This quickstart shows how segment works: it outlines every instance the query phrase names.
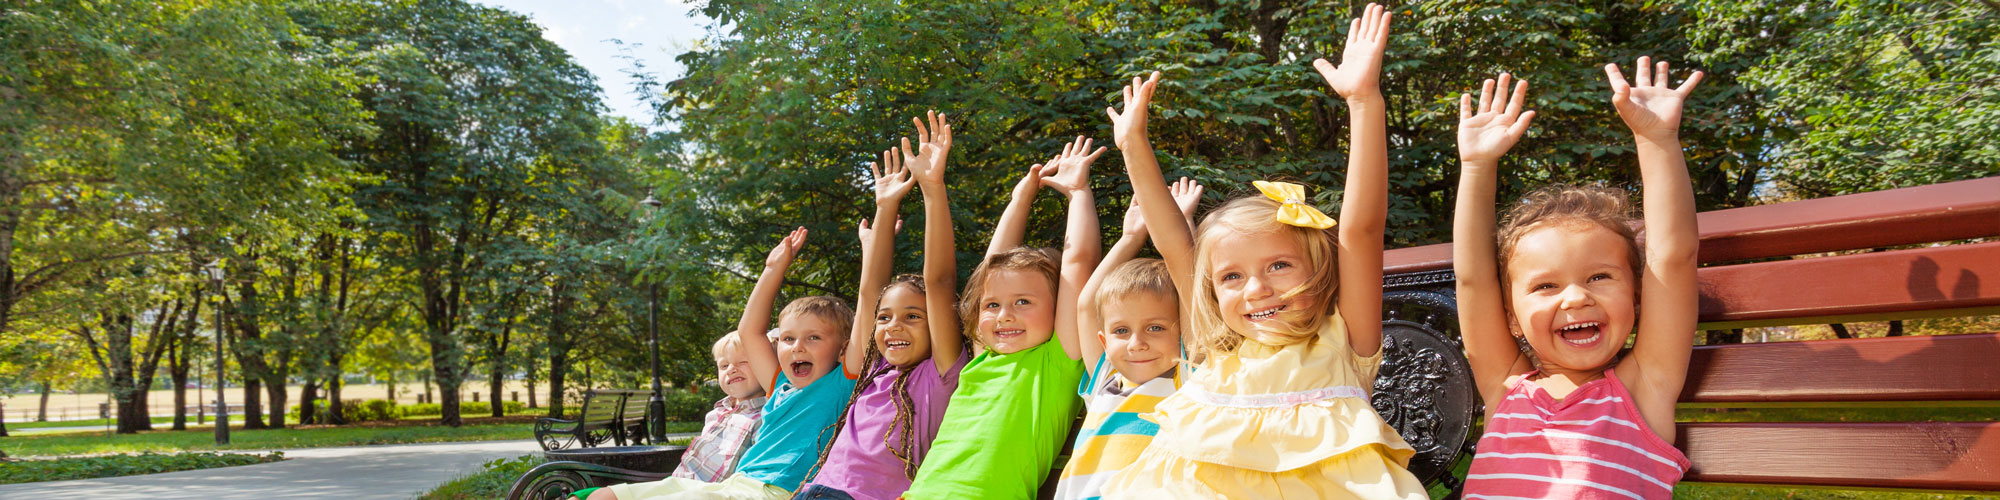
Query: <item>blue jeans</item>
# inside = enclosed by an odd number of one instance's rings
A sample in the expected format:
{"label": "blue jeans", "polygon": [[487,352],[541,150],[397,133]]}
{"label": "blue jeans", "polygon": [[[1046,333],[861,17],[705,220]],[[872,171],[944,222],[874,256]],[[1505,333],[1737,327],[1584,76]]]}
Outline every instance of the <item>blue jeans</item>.
{"label": "blue jeans", "polygon": [[809,485],[794,498],[797,500],[855,500],[852,496],[838,489],[820,485]]}

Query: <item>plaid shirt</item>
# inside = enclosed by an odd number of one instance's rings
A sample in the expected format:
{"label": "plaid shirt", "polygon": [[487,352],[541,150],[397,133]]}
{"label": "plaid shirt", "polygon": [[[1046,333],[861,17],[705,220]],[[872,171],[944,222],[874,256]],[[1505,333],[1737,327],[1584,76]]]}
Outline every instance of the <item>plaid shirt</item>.
{"label": "plaid shirt", "polygon": [[719,482],[733,473],[740,454],[747,449],[762,419],[766,397],[759,397],[732,403],[733,398],[726,397],[716,403],[715,408],[706,415],[702,433],[691,441],[673,476],[707,482]]}

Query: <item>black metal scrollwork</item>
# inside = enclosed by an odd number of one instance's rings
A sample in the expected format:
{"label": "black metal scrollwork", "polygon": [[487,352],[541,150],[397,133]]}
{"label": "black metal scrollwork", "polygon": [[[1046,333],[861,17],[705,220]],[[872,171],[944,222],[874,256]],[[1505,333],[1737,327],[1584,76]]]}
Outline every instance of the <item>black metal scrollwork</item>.
{"label": "black metal scrollwork", "polygon": [[1453,276],[1448,270],[1390,276],[1385,279],[1384,310],[1384,357],[1374,385],[1373,405],[1376,410],[1417,452],[1410,465],[1411,472],[1427,484],[1440,485],[1456,493],[1461,481],[1452,474],[1461,461],[1470,459],[1478,417],[1482,410],[1458,333]]}

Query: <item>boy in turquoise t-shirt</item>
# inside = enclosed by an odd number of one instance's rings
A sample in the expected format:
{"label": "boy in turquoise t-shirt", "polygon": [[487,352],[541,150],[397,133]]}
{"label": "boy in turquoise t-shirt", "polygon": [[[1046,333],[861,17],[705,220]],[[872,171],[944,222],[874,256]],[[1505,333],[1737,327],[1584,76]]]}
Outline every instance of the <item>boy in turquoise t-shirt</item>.
{"label": "boy in turquoise t-shirt", "polygon": [[742,455],[735,474],[715,484],[676,477],[654,482],[617,485],[592,492],[589,500],[704,499],[784,500],[792,496],[835,433],[827,432],[842,412],[856,381],[840,374],[839,360],[853,316],[851,308],[834,297],[816,296],[796,299],[781,311],[775,352],[765,333],[770,312],[786,271],[804,242],[807,230],[800,228],[791,233],[771,252],[740,321],[737,335],[759,383],[771,393],[764,409],[764,421],[748,450]]}

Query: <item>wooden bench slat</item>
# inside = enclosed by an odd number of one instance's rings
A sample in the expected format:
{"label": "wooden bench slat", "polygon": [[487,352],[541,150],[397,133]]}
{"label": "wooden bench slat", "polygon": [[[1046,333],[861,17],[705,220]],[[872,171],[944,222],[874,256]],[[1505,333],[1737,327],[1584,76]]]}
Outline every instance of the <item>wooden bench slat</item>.
{"label": "wooden bench slat", "polygon": [[[1708,263],[2000,236],[2000,183],[2000,176],[1973,180],[1707,212],[1696,214],[1701,237],[1700,262]],[[1388,250],[1384,256],[1385,274],[1449,269],[1452,265],[1450,243]]]}
{"label": "wooden bench slat", "polygon": [[1683,481],[1843,487],[1866,487],[1982,491],[2000,491],[2000,423],[1933,422],[1929,423],[1685,423],[1678,426],[1677,448],[1687,450],[1694,467]]}
{"label": "wooden bench slat", "polygon": [[2000,401],[2000,334],[1952,335],[1830,340],[1696,347],[1690,360],[1688,376],[1680,401],[1697,403],[1764,402],[1943,401]]}
{"label": "wooden bench slat", "polygon": [[1700,318],[1704,324],[1703,329],[1711,329],[1778,324],[1804,324],[1820,322],[1809,318],[1863,315],[1889,315],[1921,311],[2000,306],[2000,241],[1927,248],[1703,268],[1697,271],[1701,289]]}
{"label": "wooden bench slat", "polygon": [[1700,213],[1698,221],[1702,233],[1701,262],[1716,262],[1947,241],[2000,235],[2000,177],[1986,178]]}

